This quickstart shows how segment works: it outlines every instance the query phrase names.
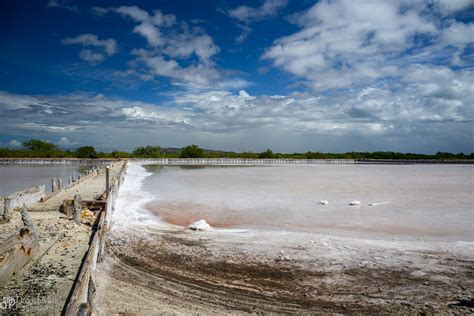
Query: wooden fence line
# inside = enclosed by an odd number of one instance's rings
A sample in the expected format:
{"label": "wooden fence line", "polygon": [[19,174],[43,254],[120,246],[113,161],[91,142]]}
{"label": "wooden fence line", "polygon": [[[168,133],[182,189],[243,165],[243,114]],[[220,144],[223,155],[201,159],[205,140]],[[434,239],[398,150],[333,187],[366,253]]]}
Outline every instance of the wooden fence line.
{"label": "wooden fence line", "polygon": [[125,160],[117,176],[111,180],[110,188],[107,194],[106,200],[100,212],[96,221],[96,228],[91,237],[89,244],[89,248],[86,253],[68,298],[63,309],[62,314],[67,315],[78,315],[79,312],[85,315],[91,314],[94,309],[93,302],[93,298],[95,285],[93,275],[97,261],[100,261],[103,254],[106,237],[109,230],[112,213],[115,207],[115,202],[118,190],[123,181],[127,165]]}

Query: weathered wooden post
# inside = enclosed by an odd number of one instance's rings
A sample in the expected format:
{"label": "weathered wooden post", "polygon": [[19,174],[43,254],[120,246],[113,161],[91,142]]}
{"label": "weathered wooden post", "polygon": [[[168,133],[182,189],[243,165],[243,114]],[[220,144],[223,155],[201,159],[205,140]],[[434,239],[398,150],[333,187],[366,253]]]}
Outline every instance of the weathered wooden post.
{"label": "weathered wooden post", "polygon": [[110,188],[110,182],[109,184],[110,178],[110,169],[108,165],[106,168],[106,191],[107,195],[108,195]]}
{"label": "weathered wooden post", "polygon": [[63,210],[67,218],[67,219],[72,220],[74,217],[74,211],[73,200],[71,200],[65,199],[63,203]]}
{"label": "weathered wooden post", "polygon": [[51,181],[52,188],[52,192],[55,192],[57,189],[57,185],[56,178],[52,178]]}
{"label": "weathered wooden post", "polygon": [[73,203],[74,211],[74,220],[79,226],[81,223],[81,212],[82,208],[81,203],[81,199],[80,195],[76,195],[75,194]]}
{"label": "weathered wooden post", "polygon": [[68,184],[71,185],[72,183],[72,176],[69,176],[68,179]]}
{"label": "weathered wooden post", "polygon": [[72,176],[72,182],[76,182],[76,176],[74,173]]}
{"label": "weathered wooden post", "polygon": [[5,196],[4,199],[4,207],[3,220],[5,221],[9,221],[11,217],[12,208],[11,206],[12,198],[8,196]]}
{"label": "weathered wooden post", "polygon": [[57,180],[57,189],[60,190],[62,189],[62,180],[63,179],[59,178]]}

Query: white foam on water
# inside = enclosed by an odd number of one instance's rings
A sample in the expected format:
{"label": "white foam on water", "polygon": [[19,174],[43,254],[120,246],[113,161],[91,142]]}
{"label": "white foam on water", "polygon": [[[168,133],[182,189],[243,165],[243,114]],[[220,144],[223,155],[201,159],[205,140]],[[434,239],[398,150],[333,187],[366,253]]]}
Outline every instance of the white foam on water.
{"label": "white foam on water", "polygon": [[129,163],[127,169],[123,184],[120,187],[116,200],[115,209],[112,215],[112,229],[115,230],[117,229],[122,230],[135,228],[138,226],[146,226],[156,224],[156,217],[147,210],[145,209],[144,205],[154,199],[154,196],[143,189],[143,181],[152,174],[145,169],[140,163]]}

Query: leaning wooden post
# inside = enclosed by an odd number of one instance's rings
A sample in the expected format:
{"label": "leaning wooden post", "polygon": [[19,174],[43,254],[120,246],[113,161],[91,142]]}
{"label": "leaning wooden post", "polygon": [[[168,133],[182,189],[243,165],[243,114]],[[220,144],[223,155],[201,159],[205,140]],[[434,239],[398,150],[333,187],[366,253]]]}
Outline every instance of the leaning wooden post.
{"label": "leaning wooden post", "polygon": [[57,185],[56,178],[52,178],[51,180],[52,188],[52,192],[55,192],[57,189]]}
{"label": "leaning wooden post", "polygon": [[105,170],[106,170],[106,191],[107,195],[108,195],[110,188],[110,169],[108,165]]}
{"label": "leaning wooden post", "polygon": [[81,199],[80,195],[76,195],[75,194],[73,203],[74,209],[74,220],[79,226],[81,223],[81,212],[82,208],[81,203]]}

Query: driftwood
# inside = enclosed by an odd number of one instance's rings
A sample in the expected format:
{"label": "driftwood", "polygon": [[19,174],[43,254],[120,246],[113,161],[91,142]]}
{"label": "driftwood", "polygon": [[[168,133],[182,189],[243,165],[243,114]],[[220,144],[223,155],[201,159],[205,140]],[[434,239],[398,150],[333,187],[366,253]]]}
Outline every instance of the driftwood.
{"label": "driftwood", "polygon": [[19,232],[11,236],[0,245],[0,287],[5,284],[11,277],[22,269],[33,256],[39,246],[39,242],[36,229],[25,207],[21,211],[21,215],[24,225],[19,231]]}

